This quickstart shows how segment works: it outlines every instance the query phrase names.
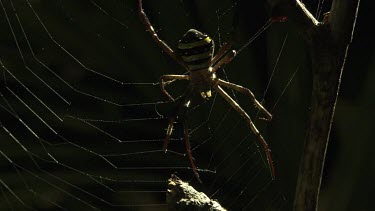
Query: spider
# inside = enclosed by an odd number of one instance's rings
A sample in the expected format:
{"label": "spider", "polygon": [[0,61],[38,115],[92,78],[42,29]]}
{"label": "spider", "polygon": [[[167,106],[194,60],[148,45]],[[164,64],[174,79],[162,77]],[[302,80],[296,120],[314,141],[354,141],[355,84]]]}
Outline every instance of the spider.
{"label": "spider", "polygon": [[[272,178],[274,180],[274,168],[272,159],[268,145],[258,130],[248,114],[244,110],[222,87],[232,89],[248,96],[257,108],[261,110],[267,117],[261,119],[269,121],[272,119],[272,115],[267,111],[248,88],[217,78],[215,72],[221,67],[231,62],[236,55],[236,50],[230,50],[231,44],[225,43],[214,56],[214,41],[207,35],[195,29],[189,29],[183,36],[181,40],[179,40],[177,52],[173,51],[164,41],[159,38],[143,9],[142,0],[138,0],[138,8],[140,18],[146,29],[151,35],[155,43],[166,53],[186,70],[189,74],[181,75],[162,75],[159,82],[161,90],[170,100],[175,101],[165,88],[165,86],[177,80],[188,80],[190,81],[186,91],[180,99],[174,112],[170,117],[163,146],[163,150],[166,154],[170,138],[172,134],[175,120],[180,114],[185,115],[186,111],[189,107],[191,100],[193,94],[198,93],[205,99],[211,98],[211,88],[215,89],[246,121],[251,130],[256,136],[262,145],[265,151]],[[188,131],[188,127],[186,122],[186,118],[182,118],[182,122],[184,133],[184,140],[187,154],[194,174],[198,181],[202,183],[200,178],[191,153]]]}

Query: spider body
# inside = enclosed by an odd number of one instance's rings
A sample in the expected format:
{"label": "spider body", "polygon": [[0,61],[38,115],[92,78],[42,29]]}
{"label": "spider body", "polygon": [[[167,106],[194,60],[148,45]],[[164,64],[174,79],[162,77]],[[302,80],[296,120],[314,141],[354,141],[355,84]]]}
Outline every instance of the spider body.
{"label": "spider body", "polygon": [[260,119],[268,120],[272,120],[272,115],[265,109],[261,103],[257,101],[253,93],[248,89],[239,85],[225,81],[216,77],[215,72],[222,66],[231,62],[236,55],[236,51],[230,50],[231,45],[227,43],[222,46],[215,55],[214,52],[214,41],[207,35],[197,30],[193,29],[188,30],[179,41],[177,51],[173,51],[164,41],[159,38],[143,10],[142,4],[142,0],[138,0],[138,7],[140,19],[143,23],[155,42],[170,56],[186,70],[189,74],[179,75],[162,75],[160,78],[160,87],[162,91],[170,100],[175,101],[165,88],[165,86],[177,80],[189,80],[190,82],[185,93],[179,101],[174,111],[170,117],[163,148],[164,152],[166,152],[173,130],[175,119],[181,117],[184,133],[184,138],[187,154],[194,173],[199,182],[201,181],[190,150],[189,133],[185,116],[187,108],[189,108],[191,98],[194,93],[199,93],[205,99],[211,98],[211,89],[215,89],[232,107],[236,111],[243,117],[251,130],[262,144],[265,151],[272,178],[274,178],[274,168],[270,152],[268,145],[254,124],[250,117],[240,105],[229,95],[225,91],[222,87],[232,89],[248,96],[253,101],[254,105],[264,113],[266,117]]}
{"label": "spider body", "polygon": [[177,53],[180,56],[187,66],[189,71],[194,72],[203,69],[208,68],[213,57],[214,49],[214,43],[212,39],[208,36],[199,31],[194,29],[189,29],[183,36],[181,40],[179,40]]}
{"label": "spider body", "polygon": [[196,92],[200,93],[202,97],[206,99],[211,97],[211,89],[216,76],[212,71],[211,64],[214,52],[214,41],[208,36],[199,31],[194,29],[190,29],[184,35],[181,40],[179,40],[177,53],[182,59],[188,68],[190,81],[190,87]]}

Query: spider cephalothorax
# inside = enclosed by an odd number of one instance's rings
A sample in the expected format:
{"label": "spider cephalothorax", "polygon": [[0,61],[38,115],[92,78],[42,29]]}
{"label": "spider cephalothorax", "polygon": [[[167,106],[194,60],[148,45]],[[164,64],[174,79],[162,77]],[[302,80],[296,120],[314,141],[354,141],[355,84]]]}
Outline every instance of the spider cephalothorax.
{"label": "spider cephalothorax", "polygon": [[230,50],[231,44],[224,44],[214,56],[214,43],[212,39],[205,34],[194,29],[188,30],[179,42],[178,49],[176,53],[163,41],[157,35],[142,8],[142,0],[138,0],[139,13],[141,20],[144,24],[154,40],[159,46],[189,73],[185,75],[162,75],[160,78],[160,86],[162,91],[170,100],[174,101],[174,98],[165,90],[165,85],[169,84],[177,80],[189,80],[190,83],[185,94],[181,97],[175,110],[170,117],[163,148],[166,153],[173,130],[174,120],[183,113],[182,123],[184,130],[184,138],[188,157],[196,178],[201,182],[199,175],[192,156],[190,148],[188,127],[184,115],[190,104],[192,95],[196,92],[200,93],[202,97],[206,99],[211,96],[211,88],[215,89],[246,121],[248,125],[263,146],[266,154],[271,173],[272,178],[274,178],[274,169],[271,156],[268,145],[252,121],[250,117],[232,97],[226,93],[222,87],[229,88],[247,95],[253,102],[255,106],[261,110],[266,115],[265,120],[271,120],[272,116],[256,99],[253,93],[248,89],[239,85],[225,81],[216,77],[215,72],[222,66],[232,61],[236,54],[236,51]]}

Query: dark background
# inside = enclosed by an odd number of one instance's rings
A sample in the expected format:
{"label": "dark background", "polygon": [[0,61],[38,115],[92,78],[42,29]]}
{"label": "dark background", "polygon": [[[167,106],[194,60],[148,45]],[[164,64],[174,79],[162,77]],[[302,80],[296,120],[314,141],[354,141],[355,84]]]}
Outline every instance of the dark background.
{"label": "dark background", "polygon": [[[197,99],[193,104],[198,106],[188,113],[192,145],[200,147],[193,152],[197,166],[214,172],[200,172],[204,185],[198,185],[191,170],[171,168],[175,166],[189,167],[186,157],[158,152],[144,155],[112,156],[106,157],[115,168],[98,155],[143,152],[161,149],[170,110],[174,107],[173,103],[154,104],[166,100],[156,85],[135,83],[156,83],[160,75],[184,73],[177,64],[157,47],[138,19],[136,1],[17,1],[1,0],[0,37],[0,52],[2,80],[0,84],[1,102],[0,112],[1,168],[0,178],[2,194],[0,206],[4,210],[17,210],[31,207],[40,210],[92,208],[78,198],[100,209],[139,210],[166,210],[165,205],[146,206],[146,204],[165,204],[165,188],[169,173],[174,173],[216,198],[231,210],[291,210],[300,157],[308,123],[311,76],[306,46],[291,23],[274,23],[244,50],[222,71],[218,72],[219,77],[250,88],[260,101],[266,89],[265,106],[274,116],[272,122],[254,121],[271,148],[276,170],[276,180],[272,182],[264,161],[262,147],[256,145],[256,138],[248,130],[242,119],[219,97],[207,102]],[[374,145],[370,138],[375,100],[373,49],[373,33],[366,29],[371,26],[370,6],[368,1],[361,1],[354,37],[343,73],[342,82],[327,154],[320,199],[320,210],[370,210],[370,196],[375,195],[374,178],[375,160],[372,152]],[[160,37],[173,48],[187,29],[195,28],[212,36],[218,46],[225,41],[232,41],[236,50],[242,47],[269,19],[271,12],[270,6],[261,1],[226,1],[145,1],[144,8]],[[171,150],[184,153],[181,125],[177,123]],[[238,101],[254,120],[257,112],[246,98],[236,94]],[[177,83],[168,87],[176,97],[181,94],[187,83]],[[25,104],[58,133],[50,131]],[[63,121],[57,120],[40,101],[49,106]],[[92,174],[114,179],[114,183],[104,179],[93,180]],[[59,97],[47,88],[37,76],[59,93]],[[316,3],[305,1],[312,11],[316,11]],[[61,164],[53,163],[46,152],[52,154]],[[34,136],[22,123],[21,118],[38,136]],[[111,121],[86,122],[81,119],[96,119]],[[40,98],[38,102],[23,85]],[[135,142],[118,143],[116,138]],[[151,165],[153,170],[139,169]],[[117,207],[112,204],[130,205],[126,207]],[[208,139],[207,144],[198,145]],[[21,57],[15,39],[22,53]],[[325,4],[322,12],[327,11]]]}

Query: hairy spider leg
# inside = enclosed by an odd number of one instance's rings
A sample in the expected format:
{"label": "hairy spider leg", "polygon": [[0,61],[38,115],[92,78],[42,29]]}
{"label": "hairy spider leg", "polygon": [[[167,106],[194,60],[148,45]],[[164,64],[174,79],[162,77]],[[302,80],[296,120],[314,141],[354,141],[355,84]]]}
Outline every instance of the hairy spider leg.
{"label": "hairy spider leg", "polygon": [[[249,116],[225,91],[219,86],[219,84],[235,90],[241,93],[248,95],[253,102],[256,107],[266,114],[266,118],[261,118],[261,119],[269,121],[272,119],[272,115],[265,109],[259,101],[257,101],[253,93],[248,89],[239,85],[235,84],[219,79],[215,79],[216,81],[213,87],[217,90],[232,107],[245,119],[253,132],[255,134],[262,145],[266,153],[268,163],[270,168],[272,179],[274,179],[275,175],[273,163],[269,148],[267,143],[259,132]],[[236,51],[234,50],[228,52],[231,46],[224,45],[219,51],[217,55],[219,55],[214,57],[212,64],[214,64],[210,72],[216,72],[221,66],[229,63],[233,60],[236,55]]]}
{"label": "hairy spider leg", "polygon": [[169,47],[167,43],[160,39],[158,35],[155,31],[146,14],[143,9],[142,0],[138,0],[138,10],[139,16],[142,22],[146,28],[149,33],[151,34],[152,38],[157,45],[162,48],[164,52],[165,52],[173,59],[187,70],[188,69],[187,67],[181,58]]}
{"label": "hairy spider leg", "polygon": [[219,93],[235,110],[245,119],[249,126],[260,142],[262,144],[266,154],[268,163],[270,170],[272,179],[276,178],[275,177],[275,173],[272,159],[268,145],[254,124],[251,119],[249,115],[241,108],[239,104],[235,101],[216,83],[214,87]]}
{"label": "hairy spider leg", "polygon": [[[179,103],[178,104],[175,110],[171,116],[170,116],[165,139],[163,146],[163,150],[166,154],[170,139],[170,138],[173,132],[174,122],[176,117],[181,109],[181,105],[183,105],[186,98],[185,96],[187,92],[186,92]],[[175,100],[168,92],[165,88],[165,84],[166,85],[175,81],[176,80],[189,80],[189,76],[187,75],[162,75],[160,78],[160,87],[162,91],[167,97],[173,101],[175,101]],[[166,82],[163,81],[166,80]]]}
{"label": "hairy spider leg", "polygon": [[160,87],[162,91],[170,100],[175,101],[174,99],[168,92],[165,88],[165,85],[167,85],[175,81],[176,80],[189,80],[189,75],[162,75],[159,80],[160,86]]}
{"label": "hairy spider leg", "polygon": [[214,56],[212,60],[211,61],[211,66],[212,66],[220,59],[221,59],[224,54],[226,54],[231,47],[231,44],[229,43],[224,43],[222,46]]}
{"label": "hairy spider leg", "polygon": [[229,53],[223,52],[224,53],[222,54],[227,53],[223,56],[218,60],[217,60],[216,64],[213,65],[211,71],[212,72],[214,73],[215,72],[223,65],[229,64],[234,58],[236,55],[236,51],[234,50],[230,50],[232,51],[227,52]]}
{"label": "hairy spider leg", "polygon": [[[218,84],[222,85],[235,90],[249,96],[250,98],[253,102],[255,106],[265,113],[267,117],[263,118],[259,118],[268,121],[272,120],[272,116],[263,106],[260,102],[256,100],[255,96],[249,89],[239,85],[225,81],[221,79],[215,79]],[[219,51],[215,56],[212,61],[213,66],[211,72],[215,72],[223,65],[225,65],[229,63],[233,60],[236,55],[236,51],[234,50],[233,50],[229,52],[228,51],[232,45],[225,43]]]}
{"label": "hairy spider leg", "polygon": [[[248,89],[239,85],[235,84],[219,79],[215,79],[216,81],[214,87],[235,110],[245,119],[253,132],[257,137],[261,144],[262,144],[266,154],[272,178],[273,180],[275,177],[275,175],[273,163],[269,148],[267,143],[259,132],[249,116],[223,89],[219,86],[219,84],[235,90],[241,93],[245,94],[250,97],[256,107],[266,114],[266,117],[261,119],[269,121],[272,119],[272,115],[265,109],[259,101],[257,101],[253,93]],[[229,63],[233,60],[236,55],[235,49],[229,52],[230,46],[224,45],[219,51],[217,56],[214,57],[212,64],[214,64],[211,71],[216,72],[221,66]]]}
{"label": "hairy spider leg", "polygon": [[246,95],[251,99],[254,104],[254,106],[261,110],[264,114],[265,112],[266,117],[261,117],[260,119],[268,121],[270,121],[272,120],[272,116],[263,106],[255,97],[255,96],[251,91],[251,90],[242,86],[232,83],[225,81],[221,79],[217,79],[217,83],[224,86],[232,89]]}
{"label": "hairy spider leg", "polygon": [[[176,108],[171,116],[170,114],[169,121],[167,129],[166,134],[163,145],[163,149],[164,153],[167,153],[168,149],[168,146],[170,142],[170,138],[173,132],[174,125],[175,119],[179,110],[180,106],[178,104],[177,109]],[[178,103],[181,104],[181,102]]]}
{"label": "hairy spider leg", "polygon": [[178,101],[176,106],[172,113],[169,117],[169,123],[167,129],[165,140],[163,146],[163,150],[166,154],[170,139],[170,138],[173,132],[174,123],[176,118],[177,117],[181,116],[184,118],[185,118],[185,114],[190,105],[190,100],[193,93],[193,88],[190,86],[189,86],[179,101]]}
{"label": "hairy spider leg", "polygon": [[201,180],[196,167],[192,156],[190,143],[189,138],[188,124],[187,123],[186,118],[185,116],[182,122],[184,130],[184,139],[186,150],[190,163],[191,166],[195,176],[197,180],[201,183],[202,183],[202,180]]}
{"label": "hairy spider leg", "polygon": [[163,149],[164,153],[167,153],[168,147],[170,140],[170,138],[173,132],[173,130],[175,119],[175,115],[169,117],[169,123],[168,125],[166,134],[163,145]]}
{"label": "hairy spider leg", "polygon": [[190,85],[184,95],[178,103],[175,110],[173,112],[171,116],[170,114],[169,122],[163,146],[163,150],[166,154],[170,139],[170,138],[173,132],[173,130],[175,118],[181,116],[182,118],[182,123],[184,131],[184,140],[187,154],[190,164],[195,176],[200,183],[202,183],[201,179],[200,178],[192,156],[189,138],[189,134],[186,114],[188,109],[190,105],[190,100],[193,93],[194,95],[194,90]]}

